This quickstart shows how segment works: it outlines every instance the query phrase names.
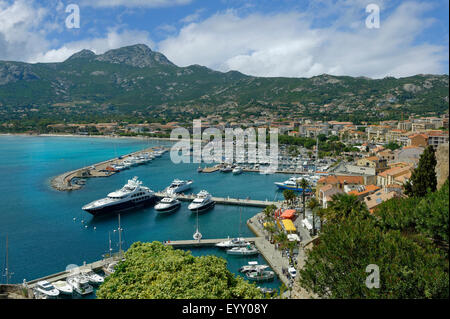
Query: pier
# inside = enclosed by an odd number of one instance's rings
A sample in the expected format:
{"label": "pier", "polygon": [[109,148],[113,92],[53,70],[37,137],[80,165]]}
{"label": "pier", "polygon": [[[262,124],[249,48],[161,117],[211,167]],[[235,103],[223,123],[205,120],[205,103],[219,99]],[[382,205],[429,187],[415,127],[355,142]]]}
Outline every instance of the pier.
{"label": "pier", "polygon": [[[265,200],[266,201],[260,200],[244,199],[234,198],[226,197],[228,198],[218,197],[212,197],[212,200],[216,202],[216,204],[229,205],[243,206],[256,207],[264,208],[271,205],[276,205],[277,207],[281,205],[281,202],[277,202]],[[183,201],[191,201],[195,199],[197,195],[193,194],[188,195],[182,194],[177,194],[176,196],[178,200]],[[167,196],[167,194],[163,192],[158,192],[154,194],[159,198],[163,198]]]}
{"label": "pier", "polygon": [[33,280],[26,282],[27,286],[31,289],[34,288],[39,281],[45,280],[51,283],[62,280],[63,282],[69,277],[77,273],[87,269],[90,270],[97,271],[101,270],[106,266],[112,262],[122,259],[118,257],[112,257],[105,259],[93,262],[93,263],[83,265],[73,269],[64,271]]}
{"label": "pier", "polygon": [[118,157],[88,166],[64,173],[53,178],[51,182],[52,187],[60,191],[68,191],[81,189],[82,185],[75,184],[71,183],[74,178],[87,178],[104,177],[108,177],[117,173],[118,172],[113,171],[109,171],[105,169],[113,164],[117,164],[122,161],[132,156],[139,155],[143,153],[151,153],[157,150],[163,149],[167,150],[166,148],[156,147],[151,147],[146,149],[138,151],[120,157]]}
{"label": "pier", "polygon": [[[231,239],[229,238],[225,238],[221,239],[211,239],[191,240],[165,241],[165,245],[171,246],[175,248],[183,248],[196,247],[200,247],[215,246],[216,244]],[[253,237],[249,238],[244,238],[244,240],[251,243],[256,243],[254,242],[258,239],[256,237]]]}

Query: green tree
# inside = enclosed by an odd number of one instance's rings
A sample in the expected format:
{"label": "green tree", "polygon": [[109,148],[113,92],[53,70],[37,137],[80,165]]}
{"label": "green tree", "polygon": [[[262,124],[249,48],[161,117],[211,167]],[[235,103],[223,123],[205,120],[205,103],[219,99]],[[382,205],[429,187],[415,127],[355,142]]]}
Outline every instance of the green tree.
{"label": "green tree", "polygon": [[287,204],[292,204],[293,201],[296,197],[296,195],[294,191],[289,189],[285,189],[287,190],[283,190],[283,195],[284,199],[289,203]]}
{"label": "green tree", "polygon": [[310,184],[306,179],[302,178],[298,184],[297,188],[299,185],[302,189],[302,194],[303,212],[303,219],[305,218],[306,210],[306,192],[307,190],[310,186]]}
{"label": "green tree", "polygon": [[[398,231],[392,231],[384,232],[377,226],[374,218],[364,218],[354,216],[337,223],[324,224],[319,243],[308,253],[305,265],[299,273],[301,286],[325,298],[448,298],[449,286],[448,261],[437,253],[435,248],[430,245],[419,245],[416,241],[404,236]],[[368,275],[365,271],[369,264],[376,264],[380,270],[380,287],[376,289],[370,289],[364,284]]]}
{"label": "green tree", "polygon": [[332,197],[332,201],[328,203],[327,208],[320,211],[321,217],[323,222],[332,223],[337,223],[345,220],[350,217],[359,216],[365,218],[369,217],[369,212],[365,203],[360,201],[356,196],[343,193],[338,194],[334,194]]}
{"label": "green tree", "polygon": [[138,242],[133,244],[125,254],[125,260],[120,263],[114,273],[106,279],[97,292],[97,297],[101,299],[189,299],[198,298],[202,299],[259,298],[263,296],[256,286],[247,282],[243,278],[234,276],[227,268],[225,259],[214,256],[193,257],[190,252],[171,248],[159,242],[147,243]]}
{"label": "green tree", "polygon": [[308,204],[308,207],[311,209],[312,213],[312,219],[313,223],[312,228],[313,226],[313,236],[317,235],[316,234],[316,228],[315,224],[316,214],[316,210],[318,210],[320,206],[318,200],[314,197],[312,198],[311,198]]}
{"label": "green tree", "polygon": [[435,192],[437,185],[437,180],[435,170],[436,162],[435,152],[434,148],[430,144],[424,151],[420,158],[418,166],[412,173],[411,179],[405,184],[405,194],[411,197],[424,197],[428,193]]}

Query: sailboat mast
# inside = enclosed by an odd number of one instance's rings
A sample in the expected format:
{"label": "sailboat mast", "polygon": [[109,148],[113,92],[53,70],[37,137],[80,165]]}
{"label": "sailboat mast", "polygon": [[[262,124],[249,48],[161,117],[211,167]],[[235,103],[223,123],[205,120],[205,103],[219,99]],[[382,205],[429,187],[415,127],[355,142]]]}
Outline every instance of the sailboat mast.
{"label": "sailboat mast", "polygon": [[9,278],[8,263],[8,235],[6,235],[6,266],[5,270],[6,282],[7,286],[9,282]]}
{"label": "sailboat mast", "polygon": [[118,216],[118,221],[119,227],[118,225],[119,229],[118,227],[119,235],[119,255],[121,255],[122,251],[122,244],[121,233],[122,231],[120,221],[120,213]]}

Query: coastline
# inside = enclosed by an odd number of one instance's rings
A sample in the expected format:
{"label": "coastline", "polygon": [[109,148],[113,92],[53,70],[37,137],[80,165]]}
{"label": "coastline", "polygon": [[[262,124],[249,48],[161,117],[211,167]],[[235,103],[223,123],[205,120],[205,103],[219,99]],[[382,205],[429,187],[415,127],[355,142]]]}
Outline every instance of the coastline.
{"label": "coastline", "polygon": [[88,135],[66,134],[38,134],[16,133],[0,133],[0,136],[11,136],[34,137],[69,137],[90,138],[94,138],[117,139],[129,139],[148,140],[152,140],[173,141],[177,141],[177,139],[158,137],[134,136],[128,136],[106,135]]}

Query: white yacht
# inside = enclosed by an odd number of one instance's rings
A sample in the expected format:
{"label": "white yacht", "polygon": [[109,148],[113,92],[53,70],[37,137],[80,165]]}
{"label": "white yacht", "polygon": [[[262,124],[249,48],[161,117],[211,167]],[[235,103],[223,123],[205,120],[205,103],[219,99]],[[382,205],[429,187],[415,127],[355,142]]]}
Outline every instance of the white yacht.
{"label": "white yacht", "polygon": [[205,211],[215,206],[215,202],[212,199],[212,197],[207,191],[203,190],[197,194],[197,196],[191,203],[187,208],[193,212],[198,212]]}
{"label": "white yacht", "polygon": [[82,209],[95,216],[106,213],[120,211],[132,208],[142,206],[153,204],[157,199],[154,192],[150,189],[148,187],[142,186],[142,182],[138,180],[138,177],[134,177],[133,179],[129,180],[127,184],[122,187],[121,189],[108,194],[106,198],[100,199],[92,202],[82,207]]}
{"label": "white yacht", "polygon": [[234,255],[255,255],[259,253],[257,249],[252,245],[248,245],[244,247],[236,247],[226,250],[227,254]]}
{"label": "white yacht", "polygon": [[73,294],[73,290],[72,286],[67,283],[66,281],[60,280],[61,281],[54,282],[53,285],[62,295],[71,295]]}
{"label": "white yacht", "polygon": [[75,275],[68,278],[67,281],[68,284],[71,285],[74,291],[81,295],[85,295],[89,294],[93,292],[93,287],[89,284],[89,280],[86,276],[80,275]]}
{"label": "white yacht", "polygon": [[88,278],[90,284],[97,285],[99,285],[104,282],[104,277],[100,275],[89,269],[85,269],[87,270],[82,270],[81,273],[84,276]]}
{"label": "white yacht", "polygon": [[[303,190],[300,185],[300,183],[303,177],[291,177],[291,178],[283,182],[275,182],[274,184],[280,189],[289,189],[295,191],[302,192]],[[311,192],[311,188],[307,188],[309,189],[306,189],[306,193],[307,193]],[[306,177],[305,180],[309,181]]]}
{"label": "white yacht", "polygon": [[243,170],[240,166],[236,166],[232,171],[233,174],[236,175],[240,174],[244,171]]}
{"label": "white yacht", "polygon": [[225,241],[220,242],[216,244],[216,247],[224,248],[243,247],[249,245],[249,243],[243,238],[233,238]]}
{"label": "white yacht", "polygon": [[242,273],[245,273],[253,271],[260,271],[264,270],[269,269],[269,266],[267,265],[261,265],[256,261],[250,261],[249,260],[248,265],[241,266],[238,271]]}
{"label": "white yacht", "polygon": [[56,298],[59,294],[59,290],[55,288],[52,284],[45,280],[41,281],[39,281],[36,285],[34,289],[37,294],[45,298]]}
{"label": "white yacht", "polygon": [[181,206],[181,202],[175,198],[173,197],[165,197],[153,208],[159,213],[168,213],[172,212],[176,210]]}
{"label": "white yacht", "polygon": [[165,189],[167,190],[165,190],[167,194],[172,195],[177,193],[181,193],[191,188],[193,181],[191,180],[185,181],[177,179],[175,179],[171,184],[170,186]]}

